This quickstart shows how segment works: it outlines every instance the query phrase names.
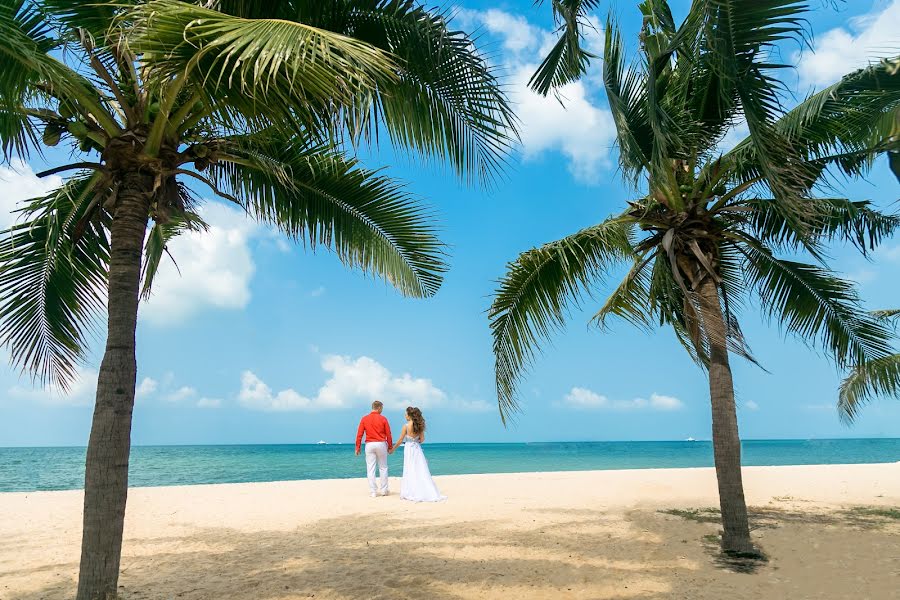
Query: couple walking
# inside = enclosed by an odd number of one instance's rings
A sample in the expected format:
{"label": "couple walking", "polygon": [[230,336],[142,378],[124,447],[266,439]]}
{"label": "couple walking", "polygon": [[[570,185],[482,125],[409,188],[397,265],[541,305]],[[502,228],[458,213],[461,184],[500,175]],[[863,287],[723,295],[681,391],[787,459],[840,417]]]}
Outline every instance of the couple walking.
{"label": "couple walking", "polygon": [[[368,480],[371,497],[388,496],[388,472],[387,455],[393,453],[400,444],[404,444],[404,453],[403,474],[401,482],[401,499],[417,502],[432,502],[445,500],[447,496],[442,496],[433,480],[421,446],[425,438],[425,422],[420,409],[413,407],[406,408],[406,420],[395,445],[393,441],[389,424],[386,418],[382,416],[383,404],[376,400],[372,405],[372,411],[361,419],[356,437],[355,454],[360,455],[361,444],[364,434],[366,439],[365,452]],[[376,489],[376,465],[379,471],[380,479],[379,485]]]}

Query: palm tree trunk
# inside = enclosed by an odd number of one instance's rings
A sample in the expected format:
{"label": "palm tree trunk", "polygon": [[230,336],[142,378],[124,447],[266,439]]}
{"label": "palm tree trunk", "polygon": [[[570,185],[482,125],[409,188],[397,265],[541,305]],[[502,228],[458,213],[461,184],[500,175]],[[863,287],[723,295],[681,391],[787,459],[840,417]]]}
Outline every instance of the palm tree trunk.
{"label": "palm tree trunk", "polygon": [[149,208],[149,195],[153,182],[152,177],[137,173],[128,173],[123,178],[111,231],[108,304],[108,334],[105,353],[100,367],[95,406],[86,459],[82,550],[77,595],[77,600],[105,600],[116,597],[127,494],[131,428],[136,378],[135,333],[138,306],[142,253]]}
{"label": "palm tree trunk", "polygon": [[733,382],[726,342],[726,326],[716,284],[710,277],[705,277],[699,286],[699,291],[702,316],[710,347],[709,383],[712,413],[712,433],[715,464],[723,529],[722,549],[729,553],[753,555],[757,554],[750,537],[748,519],[742,481],[741,464],[741,448],[736,413]]}

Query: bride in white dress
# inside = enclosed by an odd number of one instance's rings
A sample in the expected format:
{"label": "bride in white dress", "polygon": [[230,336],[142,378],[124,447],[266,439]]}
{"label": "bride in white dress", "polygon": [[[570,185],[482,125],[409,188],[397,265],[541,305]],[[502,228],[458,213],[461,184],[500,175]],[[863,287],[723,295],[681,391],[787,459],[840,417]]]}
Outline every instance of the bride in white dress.
{"label": "bride in white dress", "polygon": [[404,453],[403,474],[401,484],[401,498],[416,502],[433,502],[445,500],[446,496],[441,495],[431,475],[428,464],[421,446],[425,438],[425,421],[419,408],[409,406],[406,410],[406,423],[401,430],[397,443],[390,452],[393,453],[400,443],[404,443]]}

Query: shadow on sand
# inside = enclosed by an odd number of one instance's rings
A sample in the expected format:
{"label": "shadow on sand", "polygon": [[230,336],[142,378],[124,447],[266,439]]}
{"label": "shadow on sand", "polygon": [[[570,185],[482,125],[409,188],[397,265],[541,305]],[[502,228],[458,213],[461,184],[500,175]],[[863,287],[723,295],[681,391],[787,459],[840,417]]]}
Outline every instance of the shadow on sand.
{"label": "shadow on sand", "polygon": [[[693,599],[698,598],[843,598],[826,577],[803,592],[784,582],[832,569],[846,569],[839,555],[814,556],[808,563],[791,559],[795,544],[805,545],[815,554],[810,544],[847,544],[852,553],[863,546],[875,556],[900,555],[900,539],[893,525],[876,529],[871,519],[892,520],[860,511],[822,515],[764,508],[753,510],[756,525],[766,524],[761,541],[771,560],[751,576],[723,569],[709,550],[717,530],[712,511],[702,509],[684,514],[664,514],[644,510],[620,513],[586,510],[533,511],[531,521],[474,520],[451,524],[368,514],[324,520],[289,531],[241,531],[222,527],[198,530],[182,537],[128,538],[122,568],[121,597],[127,600],[244,598],[257,600],[299,598],[336,599],[368,598],[450,600],[477,598]],[[57,584],[31,594],[9,596],[10,600],[27,600],[72,598],[74,565],[47,565],[65,574]],[[849,582],[864,597],[882,597],[862,590]]]}

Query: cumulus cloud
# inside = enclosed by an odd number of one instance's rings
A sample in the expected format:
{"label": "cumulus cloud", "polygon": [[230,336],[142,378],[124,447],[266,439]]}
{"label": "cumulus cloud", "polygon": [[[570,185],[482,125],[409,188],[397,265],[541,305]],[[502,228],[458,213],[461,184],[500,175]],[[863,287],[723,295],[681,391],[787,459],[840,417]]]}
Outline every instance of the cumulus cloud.
{"label": "cumulus cloud", "polygon": [[683,404],[678,398],[654,393],[647,399],[639,397],[629,400],[612,400],[605,396],[583,387],[573,387],[563,400],[564,405],[572,408],[584,410],[646,410],[673,411],[683,408]]}
{"label": "cumulus cloud", "polygon": [[145,398],[150,396],[155,393],[158,388],[158,381],[150,377],[144,377],[138,385],[136,389],[136,398]]}
{"label": "cumulus cloud", "polygon": [[455,406],[458,410],[466,412],[488,412],[496,409],[496,406],[482,400],[469,400],[461,398],[454,399]]}
{"label": "cumulus cloud", "polygon": [[222,404],[222,400],[217,398],[212,398],[202,397],[197,401],[196,406],[199,408],[214,409],[221,408]]}
{"label": "cumulus cloud", "polygon": [[21,207],[21,201],[41,196],[58,187],[62,184],[62,179],[58,176],[50,176],[43,178],[38,178],[30,166],[20,160],[13,160],[9,166],[0,165],[0,228],[5,229],[14,224],[18,216],[14,211]]}
{"label": "cumulus cloud", "polygon": [[197,395],[197,391],[193,387],[187,386],[183,386],[166,394],[165,399],[170,402],[181,402],[185,400],[193,398]]}
{"label": "cumulus cloud", "polygon": [[823,87],[832,84],[845,74],[884,57],[896,55],[900,48],[900,39],[897,34],[900,29],[900,0],[893,0],[886,4],[880,4],[879,8],[868,14],[850,19],[845,27],[834,28],[815,38],[812,51],[798,52],[794,54],[794,61],[798,66],[801,86]]}
{"label": "cumulus cloud", "polygon": [[42,387],[29,387],[22,385],[16,385],[8,390],[8,395],[12,398],[36,402],[42,404],[56,406],[88,406],[93,403],[96,395],[98,372],[92,369],[78,368],[74,381],[67,391],[54,384],[49,384]]}
{"label": "cumulus cloud", "polygon": [[427,408],[442,407],[454,410],[479,412],[490,408],[486,402],[450,398],[428,378],[415,377],[408,373],[396,375],[375,360],[365,356],[354,358],[338,355],[327,355],[322,358],[321,367],[330,376],[314,395],[304,395],[291,388],[275,391],[252,371],[245,371],[241,377],[241,387],[238,397],[240,404],[249,409],[275,412],[333,410],[368,406],[372,401],[381,400],[389,410],[396,410],[411,405]]}
{"label": "cumulus cloud", "polygon": [[[542,97],[529,89],[528,81],[554,42],[554,36],[548,31],[532,25],[523,17],[495,9],[485,11],[465,10],[459,12],[460,24],[467,28],[481,27],[499,40],[503,49],[503,62],[510,76],[509,96],[520,119],[520,131],[525,161],[534,160],[549,152],[559,152],[567,158],[570,172],[581,182],[596,183],[602,172],[611,165],[610,157],[615,136],[615,127],[609,111],[596,101],[602,94],[599,84],[599,60],[593,64],[590,74],[580,81],[566,85],[559,90],[559,97]],[[594,26],[587,29],[586,47],[598,55],[601,44],[599,23],[592,17],[591,22]]]}
{"label": "cumulus cloud", "polygon": [[143,401],[159,393],[158,398],[162,403],[177,404],[184,406],[192,406],[205,409],[217,409],[223,406],[223,399],[200,396],[196,388],[186,385],[174,387],[175,375],[168,371],[160,381],[151,377],[144,377],[136,388],[136,400]]}
{"label": "cumulus cloud", "polygon": [[256,268],[251,254],[250,241],[265,231],[240,211],[215,203],[207,203],[198,210],[210,227],[206,232],[187,232],[173,240],[168,247],[178,266],[168,257],[164,258],[155,279],[151,298],[141,304],[140,318],[155,325],[175,325],[206,308],[231,309],[244,309],[251,299],[250,284]]}

